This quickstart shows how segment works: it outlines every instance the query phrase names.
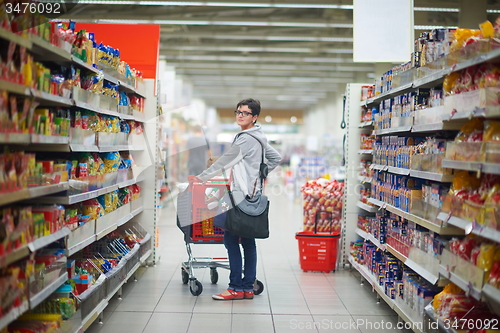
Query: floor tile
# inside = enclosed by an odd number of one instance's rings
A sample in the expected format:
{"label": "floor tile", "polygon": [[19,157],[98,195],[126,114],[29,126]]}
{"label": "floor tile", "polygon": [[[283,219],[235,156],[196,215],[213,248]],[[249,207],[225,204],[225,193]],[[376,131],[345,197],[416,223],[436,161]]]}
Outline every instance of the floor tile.
{"label": "floor tile", "polygon": [[245,333],[266,332],[273,332],[274,328],[272,316],[269,314],[264,315],[262,314],[252,314],[254,315],[246,314],[233,314],[232,319],[231,332]]}
{"label": "floor tile", "polygon": [[[318,333],[334,332],[351,333],[361,333],[386,332],[381,330],[375,331],[367,324],[384,321],[397,325],[397,314],[383,302],[377,304],[376,294],[366,282],[363,286],[358,272],[340,269],[332,273],[303,272],[299,264],[295,232],[300,229],[302,221],[302,206],[277,197],[272,199],[274,204],[279,204],[282,210],[272,212],[271,238],[257,241],[258,259],[257,277],[264,285],[264,292],[252,300],[216,301],[210,296],[223,292],[227,287],[229,280],[229,270],[217,268],[219,278],[217,284],[212,284],[208,268],[194,269],[194,275],[203,286],[203,293],[198,296],[192,296],[188,285],[183,285],[181,277],[181,264],[188,259],[182,233],[175,226],[173,207],[164,208],[159,219],[161,260],[153,267],[141,267],[136,274],[137,282],[131,280],[123,286],[121,301],[116,296],[111,299],[103,314],[103,325],[94,322],[86,333],[152,333],[156,332],[191,333],[244,333],[248,332],[277,333],[309,332]],[[228,255],[222,244],[192,244],[191,248],[195,257],[222,257]]]}

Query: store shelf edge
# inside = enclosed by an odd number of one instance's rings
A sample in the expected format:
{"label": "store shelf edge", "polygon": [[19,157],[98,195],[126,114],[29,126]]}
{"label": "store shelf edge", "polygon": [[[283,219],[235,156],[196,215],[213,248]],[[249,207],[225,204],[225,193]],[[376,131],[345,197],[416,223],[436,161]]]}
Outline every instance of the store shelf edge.
{"label": "store shelf edge", "polygon": [[32,47],[32,43],[30,39],[16,34],[3,28],[0,28],[0,39],[3,39],[12,42],[16,43],[17,45],[25,47],[25,48],[30,50]]}
{"label": "store shelf edge", "polygon": [[12,322],[22,315],[25,312],[29,309],[29,305],[28,301],[25,301],[18,307],[13,308],[6,314],[1,318],[0,319],[0,329],[2,329],[6,327]]}
{"label": "store shelf edge", "polygon": [[471,286],[470,286],[468,281],[466,281],[455,273],[447,271],[446,268],[441,265],[440,264],[439,272],[442,276],[448,279],[459,287],[471,296],[477,300],[481,300],[481,289]]}
{"label": "store shelf edge", "polygon": [[46,246],[70,234],[71,230],[67,227],[63,227],[63,228],[55,233],[46,236],[38,239],[28,244],[29,249],[33,252]]}
{"label": "store shelf edge", "polygon": [[30,297],[30,308],[33,309],[38,305],[57,289],[62,285],[63,285],[68,278],[68,273],[64,271],[64,274],[59,277],[36,295]]}

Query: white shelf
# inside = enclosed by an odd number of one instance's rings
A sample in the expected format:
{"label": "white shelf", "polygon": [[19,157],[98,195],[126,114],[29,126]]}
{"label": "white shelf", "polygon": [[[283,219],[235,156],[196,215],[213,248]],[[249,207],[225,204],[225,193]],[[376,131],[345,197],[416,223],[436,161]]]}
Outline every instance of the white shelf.
{"label": "white shelf", "polygon": [[[3,80],[0,80],[0,90],[2,90],[19,95],[25,96],[26,97],[30,97],[31,93],[29,87],[19,84]],[[0,27],[0,31],[3,30]]]}
{"label": "white shelf", "polygon": [[0,133],[0,143],[5,144],[29,144],[30,142],[30,134],[22,133]]}
{"label": "white shelf", "polygon": [[375,238],[372,234],[366,232],[358,228],[356,228],[356,233],[363,238],[370,241],[376,246],[383,251],[387,250],[386,249],[386,244],[381,244],[379,240]]}
{"label": "white shelf", "polygon": [[118,220],[116,224],[118,228],[119,227],[125,224],[131,220],[133,218],[139,214],[145,209],[143,208],[145,207],[141,206],[125,216]]}
{"label": "white shelf", "polygon": [[389,211],[410,221],[414,222],[424,227],[441,235],[459,235],[462,233],[459,229],[452,227],[443,227],[442,225],[432,222],[420,217],[410,213],[405,212],[400,209],[379,200],[374,199],[370,197],[369,202],[373,204]]}
{"label": "white shelf", "polygon": [[[389,307],[395,311],[403,320],[409,323],[414,323],[411,319],[398,305],[395,301],[385,294],[381,287],[378,283],[375,278],[367,269],[367,268],[355,262],[351,255],[349,257],[349,261],[354,268],[360,273],[373,288],[386,303]],[[412,327],[415,333],[423,333],[416,327],[418,326],[413,324]]]}
{"label": "white shelf", "polygon": [[144,146],[136,145],[116,145],[112,146],[99,146],[99,152],[106,152],[125,151],[136,151],[143,150],[144,148]]}
{"label": "white shelf", "polygon": [[404,175],[408,175],[412,177],[440,182],[452,182],[454,175],[444,175],[439,173],[409,169],[393,167],[384,165],[372,164],[370,168],[374,170],[385,171],[395,174]]}
{"label": "white shelf", "polygon": [[1,39],[16,43],[17,45],[22,46],[28,49],[32,49],[32,43],[30,39],[20,36],[12,32],[0,27],[0,39]]}
{"label": "white shelf", "polygon": [[27,300],[18,307],[13,308],[6,314],[1,318],[0,319],[0,329],[2,329],[6,327],[12,322],[22,315],[25,312],[29,309],[29,305]]}
{"label": "white shelf", "polygon": [[64,191],[69,189],[69,185],[68,182],[64,182],[56,184],[41,186],[33,187],[29,188],[29,198],[35,198],[60,192]]}
{"label": "white shelf", "polygon": [[383,135],[399,133],[404,133],[411,132],[412,128],[412,125],[408,125],[406,126],[396,127],[392,128],[376,130],[373,131],[375,135]]}
{"label": "white shelf", "polygon": [[417,178],[430,180],[440,182],[446,182],[444,183],[452,182],[454,176],[452,175],[446,175],[438,173],[431,172],[425,171],[421,171],[410,169],[410,176],[413,177]]}
{"label": "white shelf", "polygon": [[401,175],[409,175],[410,173],[410,169],[401,168],[397,167],[388,166],[387,171],[390,173]]}
{"label": "white shelf", "polygon": [[31,143],[36,144],[69,144],[69,136],[53,136],[36,134],[32,134],[31,137]]}
{"label": "white shelf", "polygon": [[378,208],[373,206],[371,206],[360,201],[359,200],[356,204],[356,206],[370,213],[374,213],[378,211]]}
{"label": "white shelf", "polygon": [[[408,267],[420,276],[422,277],[433,285],[437,283],[439,279],[439,275],[440,274],[436,275],[429,271],[413,260],[407,256],[406,256],[398,251],[393,247],[387,244],[387,250],[401,261]],[[410,248],[410,256],[412,250]],[[421,251],[416,249],[414,250]],[[437,262],[436,267],[437,269]]]}
{"label": "white shelf", "polygon": [[32,95],[43,103],[40,104],[45,105],[54,105],[59,106],[72,107],[74,104],[72,100],[71,99],[55,95],[40,91],[32,88],[31,91]]}
{"label": "white shelf", "polygon": [[376,164],[372,164],[370,167],[370,169],[375,170],[384,171],[388,170],[388,166]]}
{"label": "white shelf", "polygon": [[40,60],[40,58],[45,61],[64,62],[71,62],[72,58],[70,53],[63,49],[52,44],[37,36],[30,34],[30,39],[33,45],[32,49],[34,53],[38,54],[38,57],[35,57],[35,60]]}
{"label": "white shelf", "polygon": [[40,238],[28,244],[29,249],[33,252],[42,248],[70,234],[71,230],[67,227],[63,227],[62,229],[54,233]]}
{"label": "white shelf", "polygon": [[79,65],[79,66],[91,71],[95,73],[97,73],[100,71],[91,65],[84,62],[80,59],[74,56],[72,56],[72,60],[74,63]]}
{"label": "white shelf", "polygon": [[357,179],[362,183],[371,183],[372,179],[371,177],[367,177],[358,175]]}
{"label": "white shelf", "polygon": [[[120,185],[126,182],[118,184],[113,185],[103,188],[91,191],[78,194],[62,196],[50,196],[44,197],[40,199],[40,203],[57,204],[64,204],[69,205],[81,202],[87,200],[95,198],[99,196],[113,191],[118,189]],[[137,182],[134,180],[130,180],[126,183],[131,182],[130,185]]]}
{"label": "white shelf", "polygon": [[373,125],[373,121],[365,121],[367,122],[363,122],[358,125],[359,128],[372,127]]}
{"label": "white shelf", "polygon": [[442,166],[445,168],[449,168],[462,170],[473,171],[480,171],[486,173],[495,174],[500,175],[500,165],[495,163],[490,163],[471,161],[461,161],[445,159],[442,162]]}
{"label": "white shelf", "polygon": [[69,146],[69,150],[73,152],[99,152],[99,147],[94,145],[86,145],[74,144],[70,144]]}
{"label": "white shelf", "polygon": [[487,283],[483,286],[482,291],[482,293],[484,297],[489,303],[493,308],[493,311],[498,315],[500,315],[500,290],[488,283]]}
{"label": "white shelf", "polygon": [[360,149],[359,151],[358,149],[358,154],[364,154],[369,155],[373,154],[373,149]]}
{"label": "white shelf", "polygon": [[416,133],[423,133],[440,131],[449,130],[458,130],[461,128],[462,124],[461,122],[454,122],[445,121],[441,122],[428,124],[421,124],[413,125],[412,128],[411,132]]}
{"label": "white shelf", "polygon": [[466,234],[471,233],[478,235],[496,242],[500,242],[500,231],[483,226],[477,223],[471,222],[457,217],[451,216],[443,212],[438,215],[438,219],[466,231]]}
{"label": "white shelf", "polygon": [[81,325],[76,332],[78,333],[83,332],[88,329],[89,326],[93,323],[100,313],[102,313],[107,306],[108,305],[108,301],[107,299],[103,299],[93,310],[92,312],[88,314],[85,318],[82,319],[82,321]]}
{"label": "white shelf", "polygon": [[472,286],[470,283],[454,273],[449,271],[444,267],[440,265],[439,272],[442,276],[448,279],[459,287],[472,297],[476,299],[477,300],[481,300],[481,289]]}
{"label": "white shelf", "polygon": [[404,263],[406,262],[407,258],[407,257],[388,244],[386,244],[386,248],[388,252],[389,252],[393,255],[399,260]]}
{"label": "white shelf", "polygon": [[95,234],[75,245],[70,248],[67,249],[67,256],[70,256],[78,252],[86,247],[96,241],[96,236]]}
{"label": "white shelf", "polygon": [[68,273],[66,272],[62,275],[37,294],[33,296],[30,297],[30,308],[33,309],[38,305],[56,290],[65,283],[68,278]]}

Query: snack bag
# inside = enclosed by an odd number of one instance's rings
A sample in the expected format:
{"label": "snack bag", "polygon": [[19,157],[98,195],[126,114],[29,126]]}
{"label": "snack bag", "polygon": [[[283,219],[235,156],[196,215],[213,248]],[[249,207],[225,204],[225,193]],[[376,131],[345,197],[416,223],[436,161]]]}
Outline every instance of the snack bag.
{"label": "snack bag", "polygon": [[482,269],[485,271],[484,280],[486,283],[489,279],[490,273],[493,265],[494,257],[496,249],[494,245],[492,244],[482,244],[480,247],[480,253],[477,259],[477,266]]}
{"label": "snack bag", "polygon": [[111,152],[104,154],[103,158],[104,166],[104,171],[105,173],[109,173],[118,171],[119,166],[120,162],[120,154],[117,152]]}
{"label": "snack bag", "polygon": [[464,124],[455,139],[455,142],[478,142],[483,141],[484,120],[478,118],[474,118]]}
{"label": "snack bag", "polygon": [[84,215],[86,215],[90,216],[90,220],[96,219],[102,216],[103,214],[103,208],[97,199],[89,199],[91,200],[84,201],[82,204],[82,210]]}

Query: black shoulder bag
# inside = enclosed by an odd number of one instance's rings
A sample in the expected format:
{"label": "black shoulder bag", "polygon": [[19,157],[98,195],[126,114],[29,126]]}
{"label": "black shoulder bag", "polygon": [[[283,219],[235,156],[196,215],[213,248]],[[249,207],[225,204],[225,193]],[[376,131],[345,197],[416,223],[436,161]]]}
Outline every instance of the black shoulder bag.
{"label": "black shoulder bag", "polygon": [[233,208],[227,211],[225,225],[225,229],[238,236],[245,238],[269,238],[269,221],[268,217],[269,209],[269,202],[268,197],[262,194],[263,188],[263,181],[267,176],[268,171],[267,166],[264,162],[264,148],[261,142],[256,137],[249,135],[253,137],[261,144],[262,150],[262,158],[260,166],[259,175],[261,182],[261,192],[251,198],[244,196],[242,192],[238,191],[231,191],[229,185],[227,185],[229,197]]}

